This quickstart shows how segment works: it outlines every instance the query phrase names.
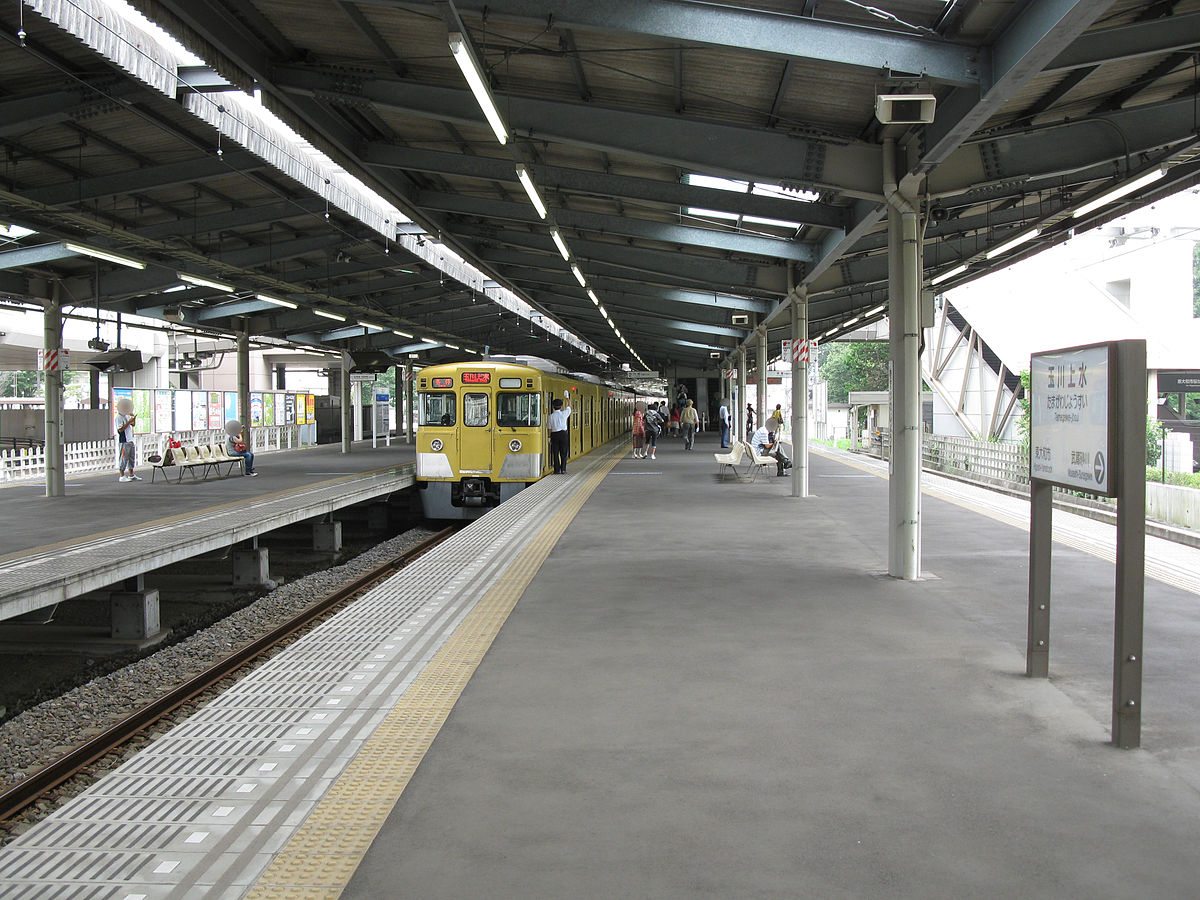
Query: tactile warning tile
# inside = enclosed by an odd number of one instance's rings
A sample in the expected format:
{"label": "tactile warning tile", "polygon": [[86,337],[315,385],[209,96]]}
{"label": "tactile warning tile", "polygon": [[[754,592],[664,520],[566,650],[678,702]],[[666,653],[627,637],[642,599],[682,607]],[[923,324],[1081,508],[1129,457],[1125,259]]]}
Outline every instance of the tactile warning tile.
{"label": "tactile warning tile", "polygon": [[571,520],[610,470],[624,455],[614,455],[592,473],[543,526],[465,618],[353,760],[320,803],[247,894],[248,900],[276,900],[289,897],[334,898],[339,896],[411,778],[466,685],[516,603]]}

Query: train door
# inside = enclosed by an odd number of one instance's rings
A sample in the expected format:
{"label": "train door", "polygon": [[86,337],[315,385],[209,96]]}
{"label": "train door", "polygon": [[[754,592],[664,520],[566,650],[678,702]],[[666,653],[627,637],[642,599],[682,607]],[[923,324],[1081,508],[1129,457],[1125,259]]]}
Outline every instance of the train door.
{"label": "train door", "polygon": [[490,474],[492,470],[492,439],[493,425],[491,420],[490,397],[486,391],[465,391],[462,396],[462,417],[460,463],[460,473],[469,474]]}

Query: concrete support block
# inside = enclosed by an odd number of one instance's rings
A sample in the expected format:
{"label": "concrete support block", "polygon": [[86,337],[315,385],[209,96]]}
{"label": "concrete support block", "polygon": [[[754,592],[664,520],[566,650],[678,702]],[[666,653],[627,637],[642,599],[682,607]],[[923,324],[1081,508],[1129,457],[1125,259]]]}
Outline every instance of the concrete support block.
{"label": "concrete support block", "polygon": [[339,552],[342,547],[342,524],[339,520],[330,522],[317,522],[313,524],[313,549],[317,552]]}
{"label": "concrete support block", "polygon": [[111,596],[111,638],[140,639],[150,637],[160,631],[159,591],[155,588],[136,592],[113,592]]}
{"label": "concrete support block", "polygon": [[235,587],[246,586],[259,586],[268,584],[270,580],[269,573],[269,557],[268,548],[256,548],[252,549],[241,549],[233,551],[233,583]]}
{"label": "concrete support block", "polygon": [[371,504],[367,507],[367,526],[370,531],[385,531],[388,526],[388,505],[381,503]]}

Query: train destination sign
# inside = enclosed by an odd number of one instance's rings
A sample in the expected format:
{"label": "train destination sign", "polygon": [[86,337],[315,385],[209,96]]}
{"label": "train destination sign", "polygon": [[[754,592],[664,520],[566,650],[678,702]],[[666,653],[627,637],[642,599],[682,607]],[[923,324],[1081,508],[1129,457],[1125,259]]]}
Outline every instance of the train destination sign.
{"label": "train destination sign", "polygon": [[1112,369],[1110,357],[1111,344],[1101,344],[1035,354],[1031,357],[1031,446],[1030,477],[1063,487],[1082,490],[1105,496],[1113,496],[1109,469],[1112,446],[1110,420]]}
{"label": "train destination sign", "polygon": [[491,380],[491,372],[477,372],[465,371],[461,373],[461,380],[464,385],[476,385],[489,384]]}

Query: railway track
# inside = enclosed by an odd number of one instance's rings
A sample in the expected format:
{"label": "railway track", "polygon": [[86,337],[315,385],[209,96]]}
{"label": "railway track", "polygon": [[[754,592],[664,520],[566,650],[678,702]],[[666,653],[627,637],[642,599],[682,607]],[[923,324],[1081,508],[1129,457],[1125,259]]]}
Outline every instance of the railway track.
{"label": "railway track", "polygon": [[0,823],[9,820],[56,788],[69,781],[83,770],[208,690],[230,675],[258,658],[348,600],[417,559],[451,536],[466,523],[460,523],[443,530],[331,592],[299,613],[163,695],[148,703],[51,763],[0,793]]}

